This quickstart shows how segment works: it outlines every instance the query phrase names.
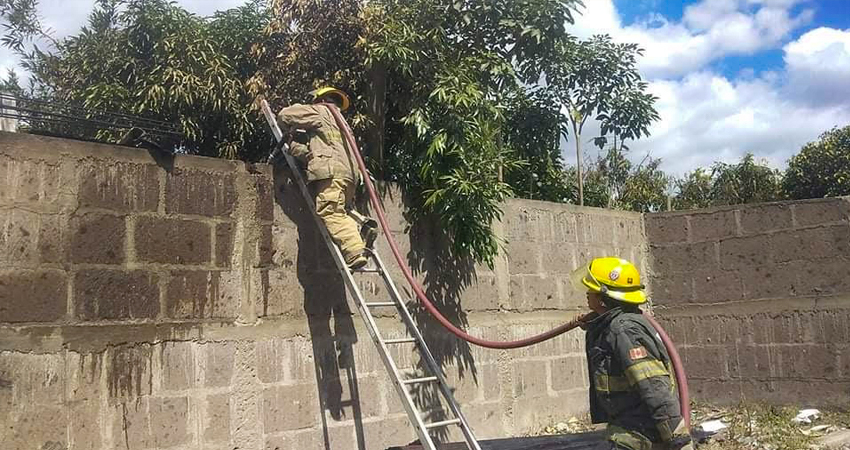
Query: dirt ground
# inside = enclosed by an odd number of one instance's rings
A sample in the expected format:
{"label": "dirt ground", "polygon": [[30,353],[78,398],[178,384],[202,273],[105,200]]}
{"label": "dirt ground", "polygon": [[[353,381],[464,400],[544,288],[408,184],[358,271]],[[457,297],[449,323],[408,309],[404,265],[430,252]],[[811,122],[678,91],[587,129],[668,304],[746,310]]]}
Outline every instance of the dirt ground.
{"label": "dirt ground", "polygon": [[[828,435],[850,431],[850,410],[841,411],[821,409],[821,413],[809,423],[798,423],[793,420],[802,409],[817,408],[809,405],[774,406],[757,403],[745,402],[732,406],[719,406],[698,402],[693,405],[692,420],[693,427],[697,427],[708,421],[720,420],[727,428],[697,447],[701,450],[824,450],[829,448],[821,444],[821,439]],[[548,435],[587,432],[597,428],[590,424],[589,415],[578,417],[571,417],[534,431],[529,435]],[[842,446],[832,447],[832,450],[850,450],[850,441]]]}

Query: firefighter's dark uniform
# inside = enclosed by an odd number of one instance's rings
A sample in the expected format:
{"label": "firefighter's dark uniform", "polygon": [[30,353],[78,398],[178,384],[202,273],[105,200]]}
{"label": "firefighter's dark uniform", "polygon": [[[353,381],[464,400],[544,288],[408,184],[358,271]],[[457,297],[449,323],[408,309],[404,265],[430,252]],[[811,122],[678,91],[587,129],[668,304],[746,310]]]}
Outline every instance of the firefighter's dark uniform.
{"label": "firefighter's dark uniform", "polygon": [[656,332],[636,307],[615,307],[601,315],[597,315],[584,326],[586,330],[586,348],[590,379],[590,412],[593,423],[608,423],[609,441],[603,448],[642,450],[676,448],[680,446],[667,444],[674,440],[674,433],[682,418],[669,356]]}

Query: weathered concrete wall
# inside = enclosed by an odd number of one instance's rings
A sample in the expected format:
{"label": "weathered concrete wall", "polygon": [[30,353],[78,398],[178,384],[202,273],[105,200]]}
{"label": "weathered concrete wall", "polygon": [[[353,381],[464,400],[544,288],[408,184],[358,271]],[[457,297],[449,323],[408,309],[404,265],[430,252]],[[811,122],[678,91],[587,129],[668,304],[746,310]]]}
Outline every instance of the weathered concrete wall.
{"label": "weathered concrete wall", "polygon": [[672,337],[681,347],[692,388],[697,398],[734,401],[744,398],[781,402],[798,402],[846,406],[850,393],[850,198],[831,199],[719,208],[700,211],[653,214],[645,216],[654,276],[651,280],[656,306]]}
{"label": "weathered concrete wall", "polygon": [[[206,158],[155,156],[139,150],[0,132],[0,449],[380,449],[415,439],[361,320],[352,312],[340,276],[327,268],[331,262],[294,187],[263,167]],[[423,223],[407,227],[398,196],[390,189],[384,199],[395,236],[427,290],[448,316],[477,335],[494,339],[518,338],[546,330],[583,310],[584,299],[570,288],[566,276],[578,262],[598,255],[625,254],[642,264],[647,259],[641,215],[523,201],[508,201],[498,232],[505,237],[508,254],[491,270],[447,259],[442,236]],[[580,331],[525,350],[495,351],[471,347],[447,335],[421,312],[415,314],[480,438],[509,436],[586,409],[586,380]],[[386,293],[379,279],[364,275],[360,287],[376,298]],[[418,391],[413,394],[422,410],[434,411],[434,392]],[[388,337],[401,337],[403,330],[389,315],[379,320]],[[416,356],[400,349],[395,357],[407,371],[419,366]]]}

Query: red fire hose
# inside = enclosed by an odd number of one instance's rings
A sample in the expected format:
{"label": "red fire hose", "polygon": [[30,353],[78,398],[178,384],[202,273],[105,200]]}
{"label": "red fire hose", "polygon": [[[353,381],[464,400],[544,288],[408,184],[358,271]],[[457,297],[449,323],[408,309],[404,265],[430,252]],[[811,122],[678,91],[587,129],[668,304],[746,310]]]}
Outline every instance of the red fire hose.
{"label": "red fire hose", "polygon": [[[429,299],[422,288],[414,277],[409,267],[405,262],[390,232],[384,232],[385,236],[395,259],[419,301],[436,320],[450,332],[459,338],[476,345],[493,349],[512,349],[533,345],[552,338],[571,330],[581,325],[586,316],[581,314],[565,324],[544,333],[515,341],[490,341],[473,336],[458,328],[442,315]],[[337,124],[346,140],[348,147],[355,158],[365,183],[371,203],[383,230],[389,230],[388,224],[375,189],[370,180],[366,166],[349,126],[337,108],[331,104],[326,104],[333,115]],[[681,411],[687,425],[690,426],[690,409],[688,388],[684,370],[681,364],[681,360],[670,338],[651,316],[645,315],[649,322],[657,331],[670,355],[678,385]]]}

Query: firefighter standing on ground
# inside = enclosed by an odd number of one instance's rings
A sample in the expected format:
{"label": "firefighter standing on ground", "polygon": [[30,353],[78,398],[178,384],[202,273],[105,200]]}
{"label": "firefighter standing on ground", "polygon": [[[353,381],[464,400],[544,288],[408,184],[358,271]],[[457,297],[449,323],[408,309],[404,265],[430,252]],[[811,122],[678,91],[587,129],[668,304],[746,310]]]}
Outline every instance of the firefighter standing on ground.
{"label": "firefighter standing on ground", "polygon": [[657,333],[642,315],[638,306],[647,301],[637,268],[626,260],[608,257],[595,259],[575,273],[574,280],[587,291],[588,305],[593,312],[582,328],[586,330],[586,348],[590,385],[590,410],[593,423],[608,423],[608,439],[598,450],[620,449],[635,450],[691,450],[693,446],[681,414],[670,358]]}
{"label": "firefighter standing on ground", "polygon": [[334,241],[340,248],[346,263],[352,269],[360,268],[368,262],[364,253],[366,246],[361,234],[358,218],[369,236],[368,241],[374,240],[374,221],[366,219],[351,209],[356,187],[361,180],[355,159],[350,153],[329,107],[336,107],[343,111],[347,109],[350,103],[348,96],[343,92],[331,87],[324,87],[311,92],[314,101],[313,105],[295,104],[282,109],[278,115],[279,123],[301,135],[304,139],[294,138],[290,144],[290,154],[306,167],[307,180],[315,198],[316,210]]}

